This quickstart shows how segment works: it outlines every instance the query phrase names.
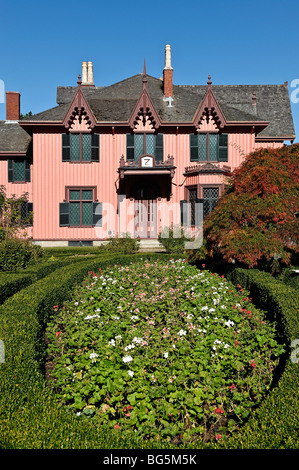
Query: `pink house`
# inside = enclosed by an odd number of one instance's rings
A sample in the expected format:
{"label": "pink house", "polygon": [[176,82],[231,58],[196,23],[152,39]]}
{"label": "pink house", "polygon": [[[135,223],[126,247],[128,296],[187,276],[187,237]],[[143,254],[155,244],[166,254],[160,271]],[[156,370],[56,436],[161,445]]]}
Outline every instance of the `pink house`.
{"label": "pink house", "polygon": [[227,178],[235,168],[239,166],[247,154],[262,147],[280,148],[287,141],[293,142],[295,136],[287,83],[279,85],[213,85],[209,75],[207,84],[195,86],[173,85],[170,45],[165,47],[165,66],[162,79],[147,75],[145,64],[143,72],[106,87],[94,86],[92,62],[83,62],[77,86],[57,87],[57,106],[20,121],[20,97],[18,93],[6,92],[7,120],[0,122],[0,184],[5,185],[8,195],[29,192],[29,202],[23,211],[33,211],[33,226],[28,229],[35,242],[45,246],[63,246],[79,244],[94,245],[100,244],[109,237],[124,233],[143,239],[156,239],[162,228],[183,223],[192,228],[198,223],[197,206],[203,210],[203,217],[210,213],[225,189]]}

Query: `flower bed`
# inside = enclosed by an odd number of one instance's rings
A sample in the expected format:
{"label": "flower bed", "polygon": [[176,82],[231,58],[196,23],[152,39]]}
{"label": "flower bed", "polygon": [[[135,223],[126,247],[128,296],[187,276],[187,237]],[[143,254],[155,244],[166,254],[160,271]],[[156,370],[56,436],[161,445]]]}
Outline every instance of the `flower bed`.
{"label": "flower bed", "polygon": [[219,440],[233,432],[263,398],[271,386],[273,371],[284,348],[277,342],[275,326],[266,322],[263,312],[254,307],[247,293],[239,286],[235,287],[223,278],[206,271],[200,271],[181,260],[161,261],[135,263],[128,266],[111,267],[102,272],[90,273],[89,279],[77,289],[75,297],[61,308],[55,307],[56,314],[47,329],[48,349],[48,375],[53,390],[64,404],[81,419],[89,419],[125,433],[134,431],[139,436],[167,439],[174,443],[198,439],[202,441]]}

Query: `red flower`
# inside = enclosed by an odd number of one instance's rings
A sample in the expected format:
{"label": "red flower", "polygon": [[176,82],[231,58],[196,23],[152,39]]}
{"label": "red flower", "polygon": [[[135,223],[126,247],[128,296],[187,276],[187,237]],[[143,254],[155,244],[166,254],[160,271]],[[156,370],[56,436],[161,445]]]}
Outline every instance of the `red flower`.
{"label": "red flower", "polygon": [[231,390],[235,390],[236,388],[235,384],[231,384],[233,385],[229,386],[230,391]]}
{"label": "red flower", "polygon": [[256,366],[255,362],[253,361],[255,360],[252,360],[251,365],[254,369]]}
{"label": "red flower", "polygon": [[219,414],[223,414],[225,412],[220,408],[219,407],[215,409],[215,413]]}
{"label": "red flower", "polygon": [[57,332],[56,333],[56,337],[61,336],[59,335],[63,332],[61,331]]}
{"label": "red flower", "polygon": [[218,440],[220,440],[222,437],[222,435],[218,434],[214,437]]}
{"label": "red flower", "polygon": [[120,425],[119,424],[115,424],[114,427],[114,429],[118,430],[119,428],[120,430]]}

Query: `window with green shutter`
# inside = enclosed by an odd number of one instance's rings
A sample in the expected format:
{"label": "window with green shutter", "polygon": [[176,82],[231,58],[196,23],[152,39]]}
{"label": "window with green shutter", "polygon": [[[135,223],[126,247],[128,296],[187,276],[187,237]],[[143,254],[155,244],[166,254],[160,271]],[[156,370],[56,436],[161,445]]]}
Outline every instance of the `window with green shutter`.
{"label": "window with green shutter", "polygon": [[220,134],[219,137],[218,159],[221,162],[228,162],[228,135],[226,134]]}
{"label": "window with green shutter", "polygon": [[228,161],[228,134],[204,133],[197,134],[190,134],[190,161],[197,161],[224,162]]}
{"label": "window with green shutter", "polygon": [[99,145],[100,143],[99,134],[75,133],[68,134],[62,134],[62,161],[69,162],[99,162]]}
{"label": "window with green shutter", "polygon": [[140,156],[145,154],[154,155],[156,162],[163,162],[163,134],[155,134],[137,133],[135,134],[127,134],[126,138],[127,154],[127,161],[134,161],[138,162]]}
{"label": "window with green shutter", "polygon": [[27,159],[9,159],[8,162],[8,182],[30,182],[30,165]]}
{"label": "window with green shutter", "polygon": [[102,203],[98,202],[95,202],[95,188],[68,188],[67,194],[68,200],[67,202],[60,203],[60,226],[72,226],[79,227],[101,225],[102,221]]}

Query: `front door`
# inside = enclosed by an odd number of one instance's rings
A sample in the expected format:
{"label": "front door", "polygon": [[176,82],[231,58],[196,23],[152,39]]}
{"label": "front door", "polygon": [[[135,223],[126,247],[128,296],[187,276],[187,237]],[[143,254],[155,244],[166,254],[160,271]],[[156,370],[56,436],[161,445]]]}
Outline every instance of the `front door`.
{"label": "front door", "polygon": [[152,199],[136,199],[135,202],[135,237],[144,238],[157,238],[157,204],[156,200]]}

